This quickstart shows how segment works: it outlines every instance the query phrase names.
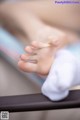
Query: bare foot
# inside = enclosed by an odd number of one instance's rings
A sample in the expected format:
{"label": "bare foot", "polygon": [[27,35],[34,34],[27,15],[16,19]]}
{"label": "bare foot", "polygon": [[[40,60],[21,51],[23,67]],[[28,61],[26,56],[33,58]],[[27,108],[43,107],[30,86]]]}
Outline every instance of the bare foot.
{"label": "bare foot", "polygon": [[[47,32],[46,30],[44,35],[44,32],[41,32],[41,33],[39,37],[38,35],[39,39],[40,38],[39,42],[37,41],[33,41],[29,47],[28,45],[25,49],[27,53],[22,55],[21,54],[21,58],[18,64],[21,70],[22,70],[26,72],[34,72],[42,75],[46,75],[48,74],[52,63],[55,57],[55,55],[56,51],[62,47],[63,47],[68,44],[68,40],[66,34],[64,32],[57,30],[59,29],[54,29],[50,27],[46,28]],[[49,42],[50,46],[46,47],[47,42],[48,44]],[[44,37],[41,38],[40,36],[42,36]],[[45,43],[41,42],[44,41]],[[46,39],[46,42],[45,41]]]}
{"label": "bare foot", "polygon": [[35,42],[35,41],[31,43],[31,45],[26,47],[25,49],[27,53],[22,55],[21,54],[20,62],[19,60],[18,64],[21,70],[25,71],[26,72],[33,72],[37,73],[41,75],[47,75],[49,72],[52,62],[53,62],[56,50],[56,47],[52,48],[54,47],[52,46],[45,47],[48,46],[44,43],[40,42]]}

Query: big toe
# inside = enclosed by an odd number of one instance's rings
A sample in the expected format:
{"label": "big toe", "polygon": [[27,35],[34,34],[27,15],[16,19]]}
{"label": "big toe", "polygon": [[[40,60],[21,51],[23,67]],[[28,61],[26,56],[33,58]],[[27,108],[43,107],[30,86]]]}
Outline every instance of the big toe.
{"label": "big toe", "polygon": [[31,46],[35,48],[36,49],[40,49],[45,47],[49,47],[50,45],[47,43],[40,42],[36,41],[33,41],[31,44]]}
{"label": "big toe", "polygon": [[20,60],[18,63],[19,68],[25,72],[36,72],[37,70],[37,64],[32,63],[28,62],[25,62]]}

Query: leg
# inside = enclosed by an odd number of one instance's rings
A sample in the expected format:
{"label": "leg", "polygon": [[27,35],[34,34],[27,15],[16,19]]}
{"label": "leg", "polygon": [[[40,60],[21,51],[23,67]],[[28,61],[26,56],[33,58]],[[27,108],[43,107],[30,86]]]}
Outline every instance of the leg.
{"label": "leg", "polygon": [[[26,38],[27,34],[31,41],[35,40],[38,41],[42,40],[41,41],[45,42],[48,37],[55,33],[55,27],[54,29],[50,26],[46,27],[48,26],[46,25],[41,21],[45,18],[45,20],[50,21],[50,25],[51,23],[51,19],[52,21],[54,20],[55,22],[54,23],[58,25],[58,23],[59,21],[60,23],[60,19],[62,23],[66,23],[65,20],[69,21],[67,20],[71,17],[71,23],[66,26],[71,25],[72,21],[72,19],[71,15],[73,14],[70,12],[73,7],[71,8],[71,5],[69,8],[69,6],[65,8],[66,7],[60,7],[60,9],[58,5],[58,7],[54,6],[52,6],[52,2],[48,1],[38,1],[34,2],[30,1],[32,2],[22,2],[14,4],[8,4],[10,3],[4,4],[3,3],[0,7],[0,19],[2,19],[2,22],[5,21],[5,23],[7,26],[11,26],[11,29],[14,29],[14,32],[16,27],[17,30],[21,30],[19,31],[20,33],[18,34],[22,35],[22,33],[25,33],[23,34],[26,40]],[[62,16],[60,15],[63,15],[63,10],[64,12],[65,13],[63,19]],[[57,13],[57,17],[56,19],[55,15],[55,11]],[[49,13],[46,13],[46,12],[48,8]],[[67,12],[67,15],[66,13],[67,9],[69,12]],[[70,15],[68,17],[68,13],[70,13]],[[37,17],[36,19],[35,15],[36,13]],[[65,25],[60,24],[62,25],[59,26],[65,26]],[[65,14],[68,18],[66,19]],[[74,26],[74,23],[77,23],[74,21],[73,24]],[[58,18],[58,17],[62,17],[61,18]],[[41,17],[41,19],[40,21],[39,17],[40,19]],[[45,4],[45,9],[44,7]],[[37,11],[38,13],[35,12]],[[78,18],[77,20],[79,20]],[[57,23],[57,19],[58,21]],[[24,31],[22,32],[20,31]],[[42,30],[42,34],[41,32]],[[74,20],[74,17],[73,19]]]}
{"label": "leg", "polygon": [[[50,1],[51,0],[44,0],[42,1],[35,1],[21,2],[14,4],[14,6],[9,4],[5,5],[3,5],[5,8],[10,9],[9,6],[11,6],[11,8],[15,6],[18,8],[18,7],[23,9],[23,8],[27,10],[27,9],[30,10],[30,11],[38,16],[44,21],[50,24],[54,25],[54,24],[65,27],[71,28],[75,30],[76,29],[78,30],[80,27],[80,22],[79,24],[80,17],[79,13],[80,7],[77,5],[73,6],[75,5],[69,5],[71,6],[66,5],[62,6],[60,5],[56,5],[54,2],[54,0]],[[55,15],[56,12],[56,17]],[[68,24],[65,24],[66,23]]]}

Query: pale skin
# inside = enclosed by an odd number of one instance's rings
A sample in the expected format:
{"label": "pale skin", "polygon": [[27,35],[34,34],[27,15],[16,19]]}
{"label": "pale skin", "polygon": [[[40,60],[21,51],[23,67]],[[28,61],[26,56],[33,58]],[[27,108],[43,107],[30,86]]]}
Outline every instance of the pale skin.
{"label": "pale skin", "polygon": [[[62,46],[61,44],[64,43],[65,40],[66,40],[65,38],[64,40],[64,41],[63,41],[59,41],[59,40],[58,38],[59,43],[57,41],[53,42],[53,40],[51,41],[47,44],[46,44],[42,42],[33,41],[30,45],[25,48],[26,54],[22,54],[20,57],[20,59],[18,63],[19,68],[25,72],[37,73],[37,74],[45,76],[46,74],[47,76],[49,72],[51,67],[52,63],[54,63],[56,55],[56,53]],[[69,44],[66,44],[68,43],[64,44],[63,47]]]}
{"label": "pale skin", "polygon": [[[27,72],[35,72],[39,74],[47,75],[51,66],[52,62],[54,59],[55,54],[58,49],[62,47],[71,42],[72,42],[70,38],[69,40],[69,35],[65,34],[67,33],[63,31],[58,29],[58,28],[51,27],[51,26],[44,23],[43,21],[48,22],[52,22],[49,20],[52,20],[52,15],[50,14],[48,19],[46,11],[49,7],[49,13],[56,14],[53,12],[51,12],[53,8],[52,7],[50,8],[51,3],[49,2],[50,1],[46,2],[46,4],[45,11],[43,6],[40,11],[34,9],[36,4],[37,8],[40,7],[40,4],[42,5],[42,4],[37,2],[34,5],[32,2],[24,3],[25,2],[14,4],[8,4],[10,3],[1,6],[0,9],[1,13],[2,13],[1,17],[2,21],[4,19],[5,26],[9,25],[10,29],[11,27],[16,28],[16,25],[18,29],[22,30],[25,35],[25,38],[28,34],[29,41],[26,42],[31,43],[30,45],[26,47],[26,52],[29,52],[25,55],[21,55],[21,57],[18,63],[18,64],[20,68],[21,69]],[[48,43],[52,46],[50,46],[43,48],[45,45],[45,43]],[[34,60],[37,62],[33,63],[29,62],[28,60]],[[21,38],[20,34],[15,33],[16,35],[17,36]],[[62,11],[66,9],[64,8],[60,10]],[[54,7],[54,8],[56,12],[56,7]],[[39,17],[43,20],[40,20],[38,17]],[[53,21],[54,24],[55,20],[55,18]],[[31,14],[34,12],[36,14]],[[42,3],[45,4],[45,1]],[[57,20],[56,25],[58,22]],[[63,20],[65,18],[64,16]],[[10,19],[11,21],[11,22],[9,21]],[[36,15],[38,16],[37,18]],[[13,26],[12,24],[13,22]],[[35,39],[35,43],[34,41]],[[39,12],[36,12],[37,11]],[[45,12],[42,12],[43,11]],[[7,16],[9,17],[6,17]],[[34,42],[31,42],[32,41]]]}
{"label": "pale skin", "polygon": [[20,59],[18,63],[18,65],[20,68],[21,69],[26,72],[33,72],[37,73],[41,75],[47,75],[50,69],[52,62],[53,62],[56,50],[56,46],[55,49],[52,47],[45,47],[45,44],[43,43],[34,41],[34,42],[31,43],[31,45],[25,48],[25,51],[29,53],[21,55]]}

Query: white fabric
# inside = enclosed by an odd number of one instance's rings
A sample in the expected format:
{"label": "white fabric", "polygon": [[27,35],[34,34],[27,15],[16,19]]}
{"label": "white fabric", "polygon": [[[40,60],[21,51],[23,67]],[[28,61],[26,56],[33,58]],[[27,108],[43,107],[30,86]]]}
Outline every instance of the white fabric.
{"label": "white fabric", "polygon": [[50,99],[54,101],[58,101],[63,99],[68,96],[69,92],[69,88],[73,86],[78,85],[80,84],[80,77],[79,79],[80,72],[80,63],[78,59],[69,51],[65,49],[61,49],[63,50],[59,50],[56,55],[56,57],[54,63],[53,63],[48,76],[47,77],[47,78],[44,83],[41,90],[42,90],[42,93]]}

